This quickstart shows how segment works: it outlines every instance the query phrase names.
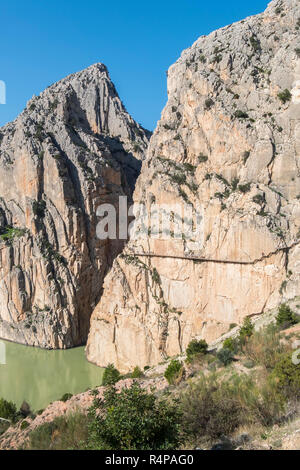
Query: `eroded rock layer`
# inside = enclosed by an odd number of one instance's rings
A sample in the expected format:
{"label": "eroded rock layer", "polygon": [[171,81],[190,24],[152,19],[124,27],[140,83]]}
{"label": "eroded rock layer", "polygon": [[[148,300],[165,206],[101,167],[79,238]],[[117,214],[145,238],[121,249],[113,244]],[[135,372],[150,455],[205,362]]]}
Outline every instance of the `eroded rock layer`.
{"label": "eroded rock layer", "polygon": [[[257,315],[299,295],[300,249],[300,66],[300,3],[296,0],[272,1],[264,13],[223,28],[197,40],[190,49],[186,50],[168,72],[168,101],[151,141],[134,196],[136,203],[145,203],[149,211],[152,204],[191,204],[203,213],[202,243],[197,245],[190,239],[173,237],[161,238],[149,235],[130,242],[115,262],[104,283],[104,292],[92,316],[87,352],[88,360],[103,366],[113,362],[121,371],[158,363],[166,357],[181,353],[194,336],[212,341],[229,329],[232,323],[241,323],[245,316]],[[174,212],[173,220],[182,216]],[[137,225],[145,223],[137,218]]]}
{"label": "eroded rock layer", "polygon": [[96,209],[101,203],[108,202],[118,207],[118,195],[131,196],[148,141],[149,133],[135,123],[126,111],[119,98],[104,65],[96,64],[81,72],[71,75],[50,87],[39,96],[32,98],[23,112],[16,120],[0,129],[0,337],[21,343],[50,348],[64,348],[83,343],[87,337],[91,311],[99,299],[104,275],[123,245],[119,240],[98,240],[96,236]]}

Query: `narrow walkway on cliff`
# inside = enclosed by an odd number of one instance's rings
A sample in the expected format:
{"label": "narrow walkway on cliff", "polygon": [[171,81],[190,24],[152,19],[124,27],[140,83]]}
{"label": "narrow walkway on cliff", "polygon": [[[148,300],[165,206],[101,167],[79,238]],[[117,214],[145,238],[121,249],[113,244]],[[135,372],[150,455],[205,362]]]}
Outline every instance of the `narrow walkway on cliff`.
{"label": "narrow walkway on cliff", "polygon": [[124,253],[124,255],[145,257],[175,259],[189,260],[205,263],[205,262],[229,264],[248,265],[253,265],[281,252],[288,253],[288,251],[298,245],[300,241],[297,241],[290,245],[285,247],[279,248],[273,252],[266,255],[263,253],[261,257],[256,259],[252,261],[226,260],[214,259],[200,257],[196,255],[188,255],[182,256],[178,255],[158,254],[152,252],[144,253],[140,253],[132,251],[128,253]]}

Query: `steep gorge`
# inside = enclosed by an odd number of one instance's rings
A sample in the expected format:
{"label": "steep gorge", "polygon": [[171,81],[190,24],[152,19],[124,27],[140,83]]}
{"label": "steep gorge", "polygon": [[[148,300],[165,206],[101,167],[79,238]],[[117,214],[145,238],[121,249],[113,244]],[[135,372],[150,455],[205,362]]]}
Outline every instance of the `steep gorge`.
{"label": "steep gorge", "polygon": [[[146,236],[131,240],[115,261],[104,282],[103,294],[93,313],[87,348],[87,359],[101,366],[113,363],[123,372],[137,366],[155,365],[169,356],[180,354],[194,336],[212,341],[228,330],[233,323],[241,323],[245,316],[259,315],[285,301],[296,300],[299,295],[300,273],[300,27],[300,3],[296,0],[274,0],[263,13],[223,28],[197,40],[168,71],[168,101],[151,141],[134,194],[134,202],[145,205],[149,214],[153,204],[179,206],[187,203],[202,213],[201,244],[185,237],[159,236],[146,227]],[[136,225],[142,227],[145,219],[137,217]],[[175,211],[172,219],[182,219],[182,214]]]}

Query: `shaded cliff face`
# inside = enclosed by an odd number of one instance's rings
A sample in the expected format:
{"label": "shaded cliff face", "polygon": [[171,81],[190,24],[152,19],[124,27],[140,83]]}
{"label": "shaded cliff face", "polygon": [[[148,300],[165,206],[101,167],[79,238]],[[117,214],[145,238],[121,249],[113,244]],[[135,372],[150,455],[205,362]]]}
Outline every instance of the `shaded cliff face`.
{"label": "shaded cliff face", "polygon": [[104,65],[96,64],[81,72],[71,75],[45,90],[41,95],[30,100],[25,110],[16,120],[0,129],[0,337],[21,343],[50,348],[64,348],[83,343],[87,337],[91,311],[99,299],[103,278],[114,258],[123,247],[120,241],[98,240],[95,233],[97,224],[96,209],[101,204],[107,202],[117,205],[119,195],[131,196],[150,134],[142,128],[128,115],[119,98]]}
{"label": "shaded cliff face", "polygon": [[[130,242],[122,255],[118,257],[104,283],[104,293],[92,316],[87,349],[87,359],[102,366],[113,363],[122,371],[159,363],[163,358],[181,353],[194,336],[212,341],[228,330],[231,323],[241,323],[245,316],[259,314],[299,295],[300,249],[299,243],[300,229],[300,6],[297,0],[273,1],[264,13],[221,29],[197,40],[190,49],[186,50],[168,72],[168,101],[151,141],[134,196],[135,202],[144,202],[149,209],[152,203],[191,204],[203,212],[202,243],[197,247],[188,239],[159,239],[150,236]],[[139,256],[142,252],[152,256]]]}

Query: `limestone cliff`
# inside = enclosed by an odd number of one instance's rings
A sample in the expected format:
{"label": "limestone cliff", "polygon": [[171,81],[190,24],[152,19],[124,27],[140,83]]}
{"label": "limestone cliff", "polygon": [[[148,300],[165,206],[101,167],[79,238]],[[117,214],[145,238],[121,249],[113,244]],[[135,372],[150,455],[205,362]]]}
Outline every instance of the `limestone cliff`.
{"label": "limestone cliff", "polygon": [[[298,0],[272,1],[264,13],[223,28],[197,40],[190,49],[186,50],[168,72],[168,101],[151,141],[134,196],[134,201],[145,203],[149,212],[151,204],[191,204],[203,212],[202,244],[197,247],[191,240],[177,237],[161,238],[152,235],[131,241],[115,262],[104,283],[104,292],[92,316],[86,355],[89,360],[103,366],[113,362],[121,371],[158,363],[166,357],[181,353],[194,336],[212,341],[228,330],[231,323],[241,323],[245,316],[257,315],[299,295],[300,279],[300,64],[300,4]],[[137,217],[137,225],[144,223]]]}
{"label": "limestone cliff", "polygon": [[32,98],[23,112],[16,120],[0,129],[0,337],[21,343],[50,348],[63,348],[81,344],[86,341],[91,311],[99,299],[103,278],[114,258],[122,249],[122,242],[97,240],[95,233],[97,221],[96,209],[103,202],[118,204],[118,195],[127,195],[130,199],[148,141],[149,133],[139,126],[129,115],[122,104],[103,64],[96,64],[81,72],[73,74],[45,90],[40,96]]}

